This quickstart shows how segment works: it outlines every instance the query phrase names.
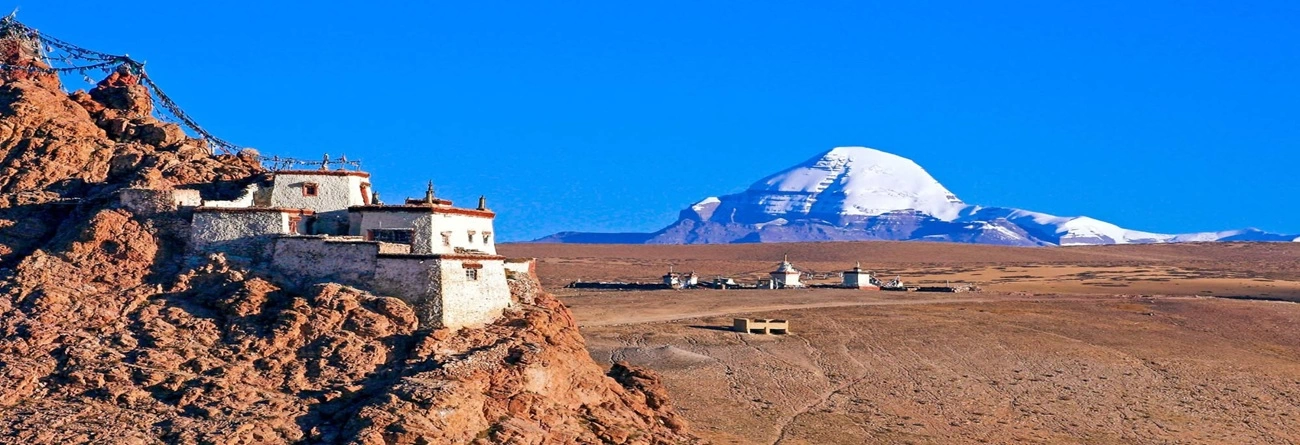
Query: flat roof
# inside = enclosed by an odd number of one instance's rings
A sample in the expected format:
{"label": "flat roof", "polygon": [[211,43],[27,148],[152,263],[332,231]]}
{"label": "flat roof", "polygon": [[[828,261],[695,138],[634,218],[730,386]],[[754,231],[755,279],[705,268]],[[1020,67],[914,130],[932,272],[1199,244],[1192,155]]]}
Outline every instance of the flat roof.
{"label": "flat roof", "polygon": [[460,260],[504,261],[507,259],[504,256],[487,254],[480,255],[472,254],[413,254],[391,253],[381,253],[376,256],[382,258],[409,259],[437,259]]}
{"label": "flat roof", "polygon": [[371,176],[368,172],[358,171],[336,170],[283,170],[279,171],[269,172],[274,175],[279,175],[283,174],[290,175],[305,175],[328,176],[354,176],[368,178]]}
{"label": "flat roof", "polygon": [[194,209],[195,212],[225,213],[295,213],[306,215],[314,215],[316,211],[309,209],[273,207],[217,207],[201,206]]}
{"label": "flat roof", "polygon": [[349,212],[403,212],[420,213],[443,214],[453,214],[485,218],[494,218],[495,213],[489,210],[484,210],[423,205],[362,205],[348,207]]}

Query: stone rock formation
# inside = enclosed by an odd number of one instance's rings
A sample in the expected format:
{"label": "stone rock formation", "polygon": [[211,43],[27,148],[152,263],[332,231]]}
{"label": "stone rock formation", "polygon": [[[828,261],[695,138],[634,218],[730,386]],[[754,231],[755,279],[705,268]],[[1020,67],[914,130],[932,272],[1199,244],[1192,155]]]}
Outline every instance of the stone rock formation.
{"label": "stone rock formation", "polygon": [[[530,444],[607,443],[665,444],[697,442],[669,404],[662,384],[648,371],[621,365],[607,371],[591,360],[569,310],[525,278],[511,285],[517,305],[495,324],[457,331],[421,329],[411,309],[399,300],[336,285],[322,285],[303,295],[283,290],[263,273],[228,263],[223,257],[191,258],[184,253],[189,216],[183,211],[141,212],[122,205],[119,192],[127,188],[198,189],[207,197],[231,195],[262,172],[255,154],[212,156],[203,141],[189,138],[179,127],[153,119],[149,92],[127,71],[118,71],[88,92],[63,93],[54,77],[7,75],[0,86],[0,443],[44,444],[49,443],[343,443],[376,444],[507,443]],[[19,53],[0,46],[0,54],[12,62]]]}

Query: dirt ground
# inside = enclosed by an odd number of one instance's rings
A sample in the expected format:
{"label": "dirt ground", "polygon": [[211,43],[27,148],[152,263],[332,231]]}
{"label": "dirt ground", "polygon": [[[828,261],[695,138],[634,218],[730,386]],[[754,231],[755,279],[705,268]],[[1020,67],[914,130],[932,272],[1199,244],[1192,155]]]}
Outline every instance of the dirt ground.
{"label": "dirt ground", "polygon": [[[648,365],[663,375],[675,403],[699,433],[718,443],[766,444],[881,443],[1297,443],[1300,433],[1300,305],[1282,300],[1300,300],[1300,244],[1207,244],[1026,249],[927,243],[821,243],[736,246],[635,246],[503,245],[505,255],[537,257],[543,281],[574,310],[594,359]],[[911,283],[959,282],[977,284],[983,291],[953,294],[880,292],[834,289],[593,292],[559,288],[572,279],[656,281],[668,267],[743,280],[760,278],[787,251],[796,267],[824,274],[821,282],[835,281],[831,273],[860,260],[864,266]],[[727,330],[733,317],[788,318],[792,333],[784,336],[740,334]]]}

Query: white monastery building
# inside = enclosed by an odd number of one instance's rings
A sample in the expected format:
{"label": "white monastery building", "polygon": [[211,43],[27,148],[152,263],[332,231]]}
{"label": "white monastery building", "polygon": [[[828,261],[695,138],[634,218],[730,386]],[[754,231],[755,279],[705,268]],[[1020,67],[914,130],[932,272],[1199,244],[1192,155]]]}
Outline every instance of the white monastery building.
{"label": "white monastery building", "polygon": [[769,273],[771,278],[770,285],[773,289],[790,288],[801,288],[805,286],[800,282],[801,272],[794,268],[792,264],[788,261],[788,256],[786,256],[775,271]]}
{"label": "white monastery building", "polygon": [[869,271],[865,271],[861,268],[860,263],[856,263],[853,269],[842,272],[842,287],[856,289],[879,289],[879,287]]}
{"label": "white monastery building", "polygon": [[496,254],[493,224],[495,214],[486,208],[485,200],[480,198],[477,208],[459,208],[435,196],[431,182],[424,199],[409,199],[401,205],[383,205],[371,188],[370,175],[362,171],[329,170],[327,161],[321,170],[293,170],[272,172],[250,184],[239,198],[228,201],[203,201],[194,211],[191,229],[192,247],[197,254],[222,253],[233,259],[269,265],[277,280],[292,288],[302,289],[320,283],[335,282],[402,299],[414,308],[423,326],[455,328],[492,322],[512,303],[505,270],[528,270],[517,265],[507,267],[505,258]]}

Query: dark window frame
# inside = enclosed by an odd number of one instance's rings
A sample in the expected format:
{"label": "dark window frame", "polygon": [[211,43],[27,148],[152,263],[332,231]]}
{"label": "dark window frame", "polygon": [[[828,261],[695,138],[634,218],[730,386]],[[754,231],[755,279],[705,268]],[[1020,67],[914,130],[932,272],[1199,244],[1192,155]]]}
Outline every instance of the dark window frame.
{"label": "dark window frame", "polygon": [[413,229],[370,229],[367,233],[367,239],[371,241],[375,241],[399,244],[412,244],[413,238]]}

